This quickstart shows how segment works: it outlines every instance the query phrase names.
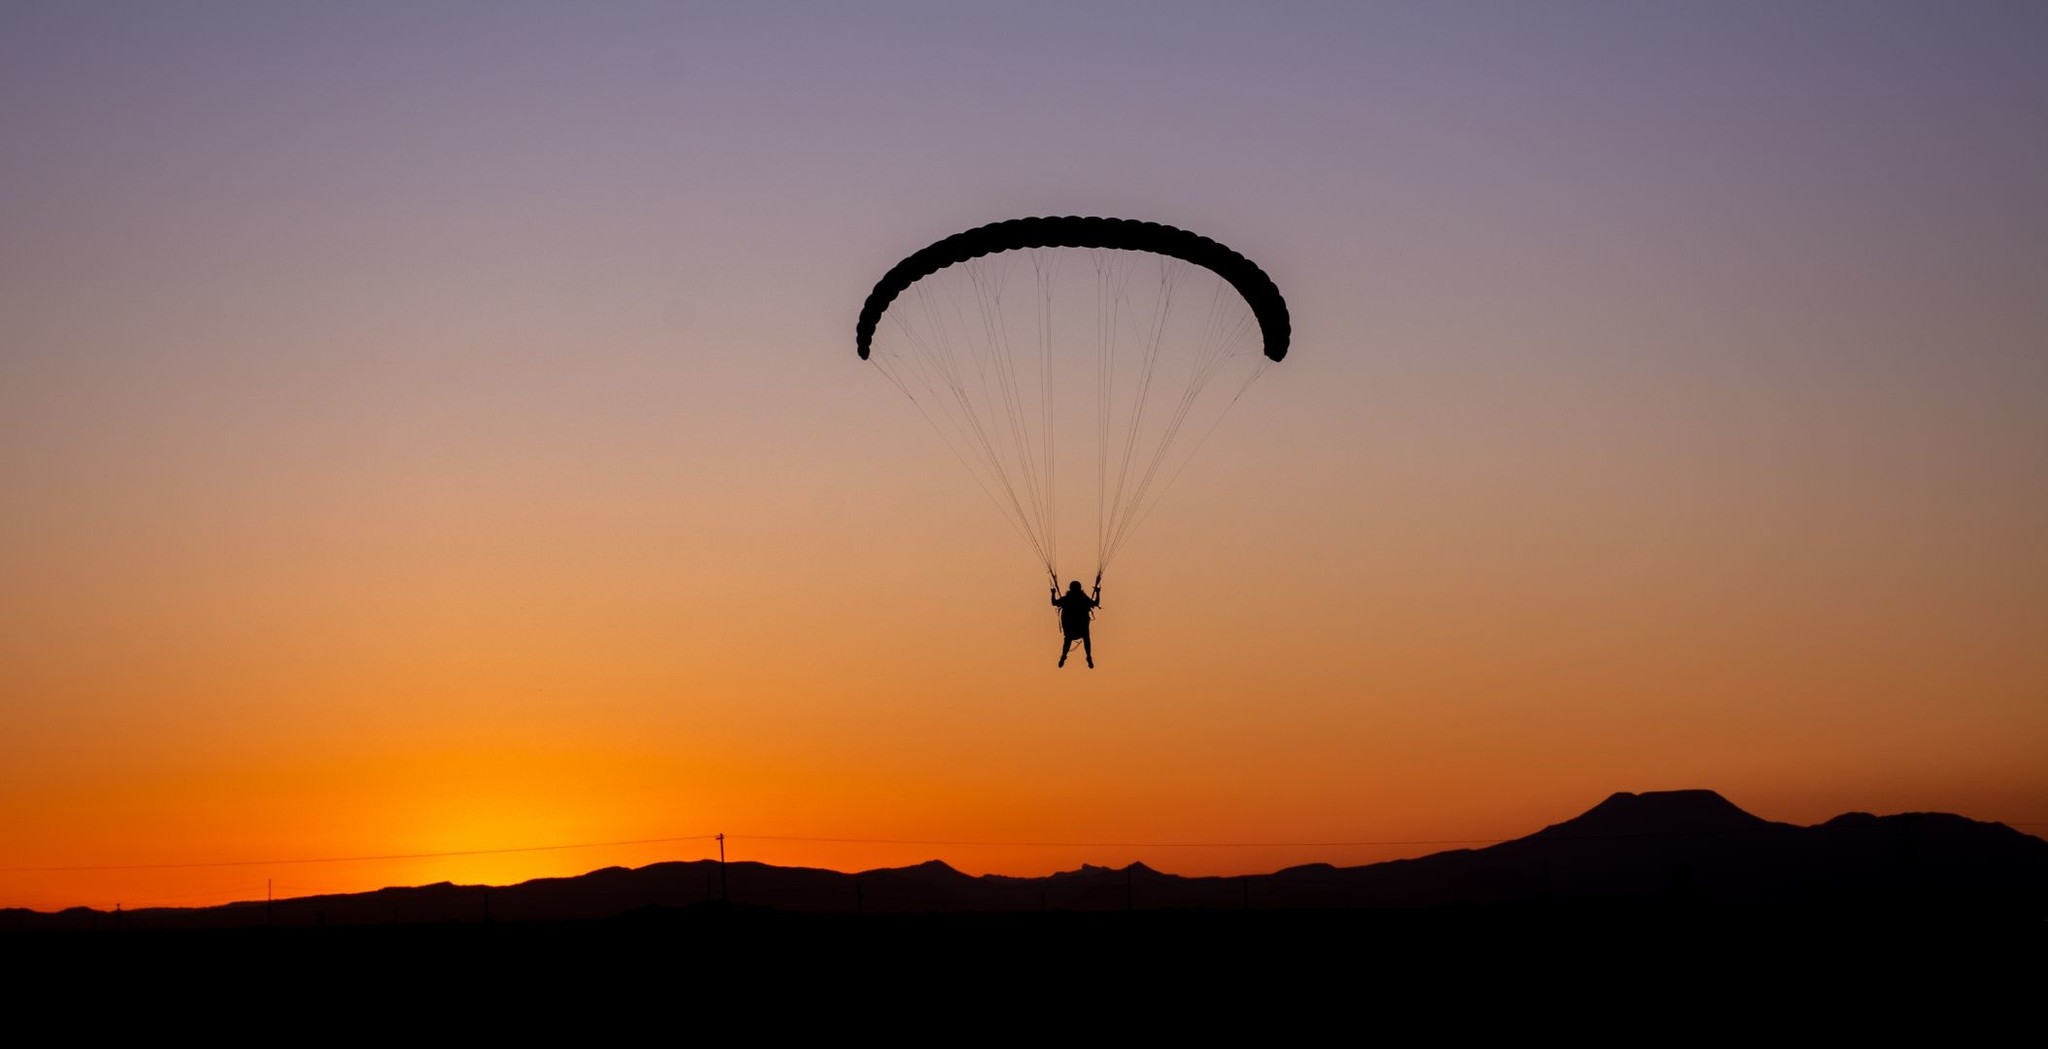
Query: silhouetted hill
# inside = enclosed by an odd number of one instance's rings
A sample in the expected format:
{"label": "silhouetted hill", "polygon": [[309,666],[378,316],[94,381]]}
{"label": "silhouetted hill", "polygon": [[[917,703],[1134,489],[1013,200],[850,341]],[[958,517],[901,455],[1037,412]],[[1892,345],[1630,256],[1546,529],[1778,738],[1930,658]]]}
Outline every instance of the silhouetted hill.
{"label": "silhouetted hill", "polygon": [[1793,825],[1769,822],[1746,812],[1710,789],[1641,793],[1618,792],[1584,814],[1529,835],[1528,840],[1579,838],[1604,838],[1702,836],[1758,833],[1770,828],[1787,828]]}
{"label": "silhouetted hill", "polygon": [[15,910],[0,912],[0,929],[219,928],[269,924],[290,927],[594,920],[735,905],[810,914],[968,914],[1190,910],[1400,910],[1555,903],[1836,910],[1852,908],[2040,916],[2048,913],[2048,842],[2004,826],[1947,814],[1843,815],[1811,828],[1755,818],[1710,790],[1615,794],[1577,817],[1493,846],[1350,868],[1314,864],[1243,877],[1179,877],[1136,864],[1119,869],[1091,866],[1037,878],[967,875],[939,861],[856,873],[709,860],[601,870],[502,887],[435,885],[190,909],[144,909],[117,916],[80,907],[54,914]]}

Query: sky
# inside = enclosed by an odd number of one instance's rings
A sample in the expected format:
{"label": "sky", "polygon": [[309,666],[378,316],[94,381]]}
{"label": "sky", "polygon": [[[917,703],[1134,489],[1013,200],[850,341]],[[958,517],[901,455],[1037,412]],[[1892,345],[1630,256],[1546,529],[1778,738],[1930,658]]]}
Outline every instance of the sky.
{"label": "sky", "polygon": [[[0,27],[0,907],[192,905],[443,881],[495,883],[717,854],[848,871],[942,859],[965,871],[1026,875],[1132,861],[1191,876],[1371,862],[1529,834],[1621,791],[1712,788],[1760,817],[1808,825],[1844,812],[1944,811],[2048,830],[2048,6],[2022,3],[340,4],[7,2]],[[1060,668],[1042,568],[903,394],[854,352],[854,321],[871,285],[899,259],[955,231],[1043,213],[1135,217],[1200,231],[1257,261],[1287,296],[1294,343],[1226,417],[1118,558],[1095,629],[1098,669]]]}

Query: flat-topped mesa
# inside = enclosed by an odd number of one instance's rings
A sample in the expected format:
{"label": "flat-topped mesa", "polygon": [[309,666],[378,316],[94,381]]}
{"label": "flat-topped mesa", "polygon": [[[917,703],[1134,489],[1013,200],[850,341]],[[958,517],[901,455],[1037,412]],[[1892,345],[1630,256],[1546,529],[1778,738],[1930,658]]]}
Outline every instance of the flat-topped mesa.
{"label": "flat-topped mesa", "polygon": [[1790,826],[1766,820],[1746,812],[1713,790],[1692,789],[1635,793],[1619,791],[1579,817],[1542,829],[1530,838],[1616,838],[1620,837],[1749,833]]}

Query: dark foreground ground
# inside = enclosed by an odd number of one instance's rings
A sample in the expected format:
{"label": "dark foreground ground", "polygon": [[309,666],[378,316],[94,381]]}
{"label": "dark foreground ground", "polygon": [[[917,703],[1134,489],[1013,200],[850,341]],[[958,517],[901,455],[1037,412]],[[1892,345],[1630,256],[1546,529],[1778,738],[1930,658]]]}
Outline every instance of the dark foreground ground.
{"label": "dark foreground ground", "polygon": [[2037,1024],[2048,962],[2048,921],[2030,917],[1798,913],[1603,907],[1313,911],[1143,911],[1116,913],[817,915],[704,906],[647,909],[606,921],[155,931],[111,929],[0,934],[11,998],[24,1010],[61,1001],[98,1023],[196,1024],[219,1033],[312,1022],[350,1027],[397,1023],[462,1029],[570,1022],[592,1029],[660,1021],[680,1031],[702,1022],[729,1034],[870,1033],[983,1041],[1005,1032],[1103,1036],[1236,1032],[1269,1036],[1416,1030],[1599,1034],[1636,1041],[1684,1040],[1688,1032],[1815,1034],[1919,1032],[1985,1038],[2014,1021]]}

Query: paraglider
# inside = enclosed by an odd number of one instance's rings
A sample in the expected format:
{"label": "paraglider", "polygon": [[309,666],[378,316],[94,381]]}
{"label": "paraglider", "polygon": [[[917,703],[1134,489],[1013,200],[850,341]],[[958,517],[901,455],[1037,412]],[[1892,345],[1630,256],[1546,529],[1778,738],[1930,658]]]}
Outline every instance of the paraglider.
{"label": "paraglider", "polygon": [[[1017,219],[985,225],[941,239],[897,262],[873,287],[856,322],[856,349],[914,403],[1030,548],[1048,577],[1065,639],[1060,664],[1076,640],[1093,666],[1088,620],[1099,606],[1101,576],[1225,413],[1271,364],[1286,358],[1292,329],[1287,307],[1276,285],[1255,263],[1213,240],[1169,225],[1113,218],[1068,216]],[[1096,576],[1093,598],[1074,580],[1062,596],[1059,580],[1060,536],[1080,530],[1092,509]]]}
{"label": "paraglider", "polygon": [[1101,604],[1099,576],[1092,595],[1084,592],[1078,580],[1071,581],[1067,593],[1063,596],[1055,587],[1052,591],[1051,604],[1060,610],[1063,639],[1061,653],[1057,666],[1064,667],[1073,645],[1078,640],[1083,646],[1087,665],[1091,670],[1094,666],[1090,625],[1095,611]]}

